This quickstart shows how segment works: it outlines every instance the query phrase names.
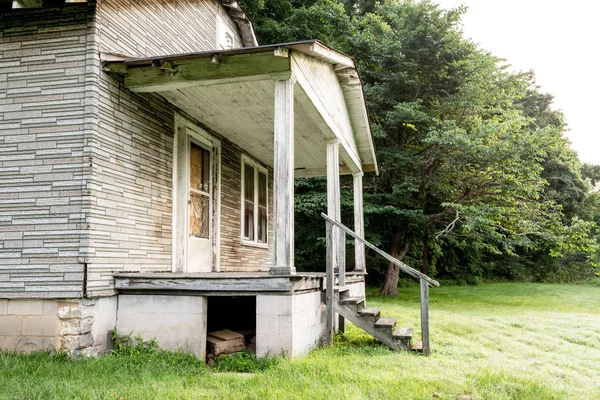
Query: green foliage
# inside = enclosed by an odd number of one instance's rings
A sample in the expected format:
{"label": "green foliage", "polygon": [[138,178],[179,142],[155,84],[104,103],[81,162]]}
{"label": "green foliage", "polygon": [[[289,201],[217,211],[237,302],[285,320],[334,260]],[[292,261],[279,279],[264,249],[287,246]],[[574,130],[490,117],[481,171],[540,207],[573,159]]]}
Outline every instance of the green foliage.
{"label": "green foliage", "polygon": [[115,356],[129,356],[143,354],[152,354],[160,351],[156,340],[152,339],[146,342],[139,333],[134,337],[131,333],[124,335],[117,333],[116,329],[112,331],[113,349],[110,353]]}
{"label": "green foliage", "polygon": [[[381,170],[380,177],[364,176],[367,239],[395,255],[406,257],[405,262],[417,267],[422,264],[424,237],[429,237],[429,271],[446,279],[468,281],[482,279],[545,279],[545,275],[564,276],[553,272],[557,262],[578,272],[582,262],[591,265],[600,261],[597,251],[600,217],[600,197],[590,190],[600,181],[600,166],[581,165],[564,134],[567,128],[562,112],[552,109],[553,96],[539,91],[532,72],[512,73],[506,62],[481,49],[463,35],[460,24],[465,7],[446,10],[431,1],[393,0],[378,2],[367,0],[264,0],[247,4],[262,44],[316,38],[354,56],[363,81]],[[297,182],[296,203],[296,254],[298,269],[323,271],[324,255],[324,225],[318,215],[326,209],[325,181],[308,179]],[[342,181],[342,222],[352,226],[351,185]],[[369,257],[370,283],[381,282],[388,266]]]}

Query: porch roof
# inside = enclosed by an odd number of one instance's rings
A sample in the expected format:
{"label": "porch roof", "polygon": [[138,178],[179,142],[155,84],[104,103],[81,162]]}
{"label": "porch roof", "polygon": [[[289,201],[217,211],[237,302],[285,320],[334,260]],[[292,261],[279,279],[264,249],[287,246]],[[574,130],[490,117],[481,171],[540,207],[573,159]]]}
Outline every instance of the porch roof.
{"label": "porch roof", "polygon": [[104,71],[124,76],[124,85],[133,92],[156,92],[207,127],[237,144],[258,160],[268,165],[273,166],[274,89],[276,80],[289,79],[294,80],[295,176],[324,176],[326,172],[326,142],[333,139],[340,140],[341,173],[366,172],[378,172],[378,166],[361,82],[353,59],[315,40],[236,49],[144,58],[104,61]]}

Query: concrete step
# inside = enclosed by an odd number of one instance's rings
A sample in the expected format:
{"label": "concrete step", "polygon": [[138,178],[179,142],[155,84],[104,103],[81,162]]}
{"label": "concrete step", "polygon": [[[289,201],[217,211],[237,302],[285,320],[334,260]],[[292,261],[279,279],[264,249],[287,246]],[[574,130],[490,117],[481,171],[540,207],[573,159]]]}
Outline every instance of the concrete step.
{"label": "concrete step", "polygon": [[380,317],[380,308],[378,307],[366,307],[358,311],[358,315],[364,319],[369,321],[374,324]]}

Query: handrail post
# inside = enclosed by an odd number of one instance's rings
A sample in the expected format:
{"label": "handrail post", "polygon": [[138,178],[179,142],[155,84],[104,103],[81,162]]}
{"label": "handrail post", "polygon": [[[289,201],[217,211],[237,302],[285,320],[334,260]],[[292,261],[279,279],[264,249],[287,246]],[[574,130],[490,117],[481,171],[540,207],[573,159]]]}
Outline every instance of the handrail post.
{"label": "handrail post", "polygon": [[[340,229],[338,229],[338,236],[339,240],[338,249],[338,258],[339,286],[342,287],[345,285],[346,263],[346,258],[345,254],[346,248],[346,233]],[[345,319],[340,313],[338,321],[338,329],[341,333],[345,333]]]}
{"label": "handrail post", "polygon": [[425,355],[430,355],[429,329],[429,311],[428,307],[429,299],[429,287],[428,283],[424,278],[420,278],[420,295],[421,317],[421,323],[422,345],[422,350]]}
{"label": "handrail post", "polygon": [[326,224],[326,320],[325,343],[326,347],[332,345],[334,329],[334,303],[333,305],[334,297],[333,289],[334,283],[334,273],[333,260],[334,256],[332,247],[333,241],[333,227],[331,223],[327,221]]}

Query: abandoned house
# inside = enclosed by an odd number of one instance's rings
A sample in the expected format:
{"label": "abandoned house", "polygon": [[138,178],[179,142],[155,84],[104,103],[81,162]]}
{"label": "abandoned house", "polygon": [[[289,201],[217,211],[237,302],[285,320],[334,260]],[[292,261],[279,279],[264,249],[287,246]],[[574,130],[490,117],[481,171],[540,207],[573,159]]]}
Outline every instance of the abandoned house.
{"label": "abandoned house", "polygon": [[[392,347],[408,347],[410,330],[393,334],[394,319],[381,318],[377,309],[364,306],[365,247],[363,243],[362,173],[377,173],[378,168],[361,84],[353,59],[317,41],[259,46],[249,19],[234,0],[16,0],[0,2],[0,348],[10,350],[63,349],[73,354],[94,355],[111,347],[111,331],[156,339],[162,349],[187,351],[205,358],[210,332],[242,333],[259,356],[282,354],[299,356],[332,336],[334,310]],[[294,268],[294,177],[327,176],[328,210],[322,225],[327,228],[329,280],[324,273],[300,273]],[[345,234],[340,225],[339,174],[353,175],[355,204],[354,233],[355,270],[344,271]]]}

